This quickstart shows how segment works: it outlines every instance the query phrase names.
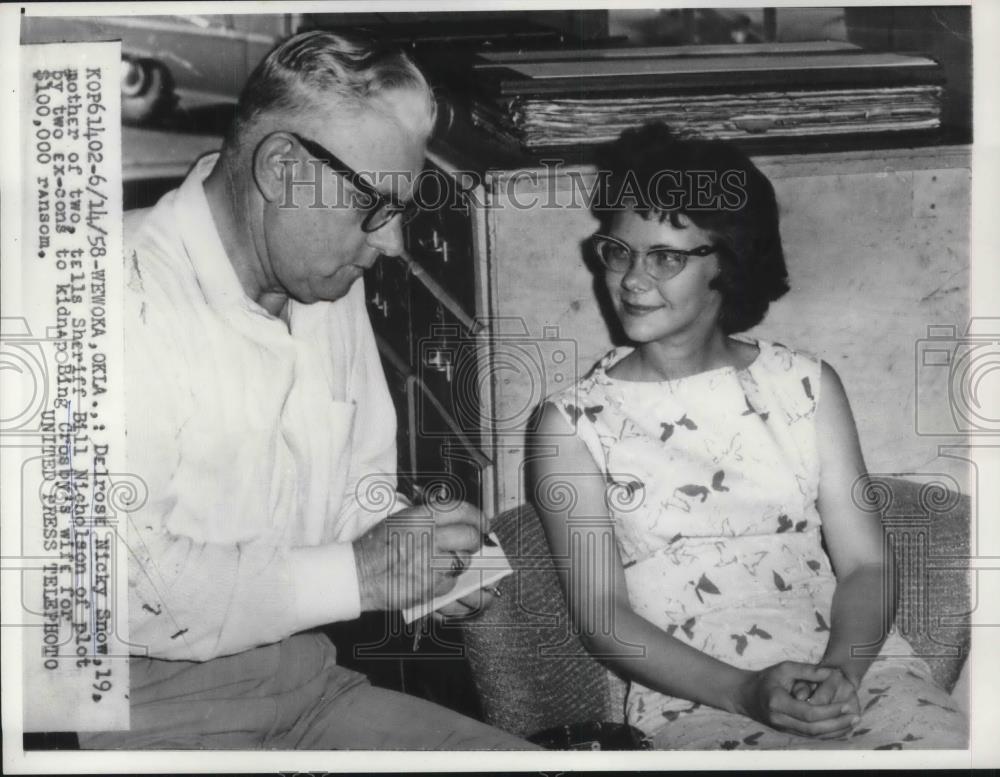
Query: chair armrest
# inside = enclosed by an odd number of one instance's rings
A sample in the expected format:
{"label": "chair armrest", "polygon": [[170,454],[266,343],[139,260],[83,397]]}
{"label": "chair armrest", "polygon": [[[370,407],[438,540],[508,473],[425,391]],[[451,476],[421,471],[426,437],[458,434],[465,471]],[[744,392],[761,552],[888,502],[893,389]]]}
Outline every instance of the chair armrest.
{"label": "chair armrest", "polygon": [[956,490],[945,489],[940,476],[911,475],[906,478],[872,475],[873,486],[879,493],[873,504],[882,521],[887,551],[895,553],[898,576],[899,600],[894,628],[928,664],[936,683],[949,692],[953,689],[968,655],[971,632],[968,615],[971,611],[968,564],[970,541],[970,499]]}
{"label": "chair armrest", "polygon": [[501,595],[482,617],[464,624],[464,642],[486,722],[523,737],[560,725],[589,721],[623,722],[624,718],[624,683],[591,657],[571,627],[566,603],[539,519],[533,508],[527,505],[497,516],[492,526],[515,572],[498,585]]}

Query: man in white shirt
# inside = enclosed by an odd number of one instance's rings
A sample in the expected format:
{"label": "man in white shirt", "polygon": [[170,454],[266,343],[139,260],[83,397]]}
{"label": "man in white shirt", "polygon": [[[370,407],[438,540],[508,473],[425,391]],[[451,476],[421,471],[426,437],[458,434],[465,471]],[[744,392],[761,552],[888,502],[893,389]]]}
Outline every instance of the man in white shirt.
{"label": "man in white shirt", "polygon": [[480,546],[483,517],[468,504],[410,507],[395,494],[395,418],[358,281],[380,256],[400,253],[403,221],[434,121],[434,100],[423,77],[404,55],[325,31],[295,36],[277,47],[251,75],[221,153],[200,160],[182,185],[151,209],[126,216],[126,329],[128,461],[130,469],[146,481],[149,497],[130,520],[131,709],[131,731],[79,736],[86,748],[518,748],[526,742],[413,697],[373,688],[363,676],[337,666],[331,642],[311,628],[357,617],[362,611],[399,609],[445,592],[454,585],[454,574]]}

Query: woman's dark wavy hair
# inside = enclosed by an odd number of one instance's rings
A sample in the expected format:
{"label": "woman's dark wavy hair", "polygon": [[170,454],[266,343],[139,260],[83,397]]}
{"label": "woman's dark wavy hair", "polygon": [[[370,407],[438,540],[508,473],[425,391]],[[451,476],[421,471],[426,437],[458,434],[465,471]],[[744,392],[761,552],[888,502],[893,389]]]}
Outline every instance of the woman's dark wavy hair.
{"label": "woman's dark wavy hair", "polygon": [[[683,227],[679,213],[715,237],[721,273],[709,284],[722,295],[720,327],[727,334],[745,331],[762,321],[771,303],[790,290],[780,235],[778,209],[773,186],[747,156],[734,145],[725,141],[680,137],[660,121],[625,131],[619,138],[603,147],[598,154],[598,187],[592,210],[606,232],[615,214],[630,206],[646,218],[669,219],[675,227]],[[702,193],[700,201],[680,193],[696,194],[690,184],[677,189],[676,183],[695,184]]]}

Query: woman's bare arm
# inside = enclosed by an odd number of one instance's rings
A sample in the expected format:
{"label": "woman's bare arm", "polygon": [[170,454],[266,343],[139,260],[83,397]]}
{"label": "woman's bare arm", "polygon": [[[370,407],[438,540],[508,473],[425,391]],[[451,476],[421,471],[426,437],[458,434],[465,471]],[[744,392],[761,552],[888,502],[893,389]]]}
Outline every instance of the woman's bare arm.
{"label": "woman's bare arm", "polygon": [[883,551],[883,538],[879,515],[862,510],[854,498],[869,484],[852,413],[843,387],[835,371],[823,363],[816,425],[820,468],[818,508],[822,519],[822,530],[837,579],[831,615],[831,632],[821,665],[838,667],[856,687],[888,634],[892,623],[896,605],[896,592],[893,583],[893,559]]}
{"label": "woman's bare arm", "polygon": [[540,515],[568,602],[571,618],[589,652],[620,674],[663,693],[753,717],[775,727],[807,735],[828,733],[847,725],[839,705],[816,706],[794,699],[789,692],[795,680],[813,678],[813,683],[823,681],[829,674],[807,665],[787,662],[760,672],[744,671],[680,642],[634,612],[629,603],[624,572],[615,545],[613,525],[606,504],[606,482],[586,448],[554,406],[545,405],[529,462],[530,497]]}

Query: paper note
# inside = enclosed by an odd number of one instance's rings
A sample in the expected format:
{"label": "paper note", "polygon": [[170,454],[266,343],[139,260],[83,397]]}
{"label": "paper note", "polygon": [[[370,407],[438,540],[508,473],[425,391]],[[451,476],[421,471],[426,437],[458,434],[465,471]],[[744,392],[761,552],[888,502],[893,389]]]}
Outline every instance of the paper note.
{"label": "paper note", "polygon": [[433,599],[403,610],[404,620],[409,623],[427,615],[457,600],[486,586],[493,585],[512,573],[512,569],[495,535],[491,533],[487,536],[479,552],[472,556],[468,567],[457,579],[454,588],[447,593]]}

